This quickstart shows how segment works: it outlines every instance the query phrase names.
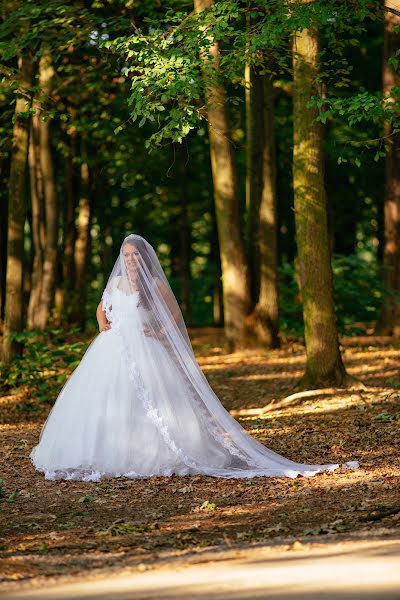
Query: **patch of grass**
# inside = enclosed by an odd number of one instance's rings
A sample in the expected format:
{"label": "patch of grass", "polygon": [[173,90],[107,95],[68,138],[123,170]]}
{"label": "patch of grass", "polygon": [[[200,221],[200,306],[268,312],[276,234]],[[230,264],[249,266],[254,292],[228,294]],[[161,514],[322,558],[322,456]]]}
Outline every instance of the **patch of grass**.
{"label": "patch of grass", "polygon": [[373,417],[373,419],[378,421],[385,422],[391,422],[400,419],[400,412],[396,412],[395,414],[391,414],[385,411],[384,411]]}
{"label": "patch of grass", "polygon": [[94,497],[90,495],[86,495],[81,497],[80,497],[78,501],[79,503],[83,503],[92,502],[94,498]]}
{"label": "patch of grass", "polygon": [[99,536],[100,535],[105,535],[116,536],[129,534],[134,533],[142,533],[146,531],[146,527],[142,526],[129,522],[118,519],[112,523],[109,527],[101,529],[97,532]]}
{"label": "patch of grass", "polygon": [[216,503],[213,503],[208,500],[205,500],[197,510],[203,511],[207,511],[212,512],[210,511],[215,511],[217,507]]}
{"label": "patch of grass", "polygon": [[20,491],[16,490],[15,491],[11,493],[7,499],[8,504],[9,503],[14,503],[17,499]]}

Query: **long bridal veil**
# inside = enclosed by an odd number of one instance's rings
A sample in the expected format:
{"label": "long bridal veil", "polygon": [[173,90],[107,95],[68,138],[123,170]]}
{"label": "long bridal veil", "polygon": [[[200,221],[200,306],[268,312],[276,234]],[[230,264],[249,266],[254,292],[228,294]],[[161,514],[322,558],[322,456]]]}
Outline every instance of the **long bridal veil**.
{"label": "long bridal veil", "polygon": [[[251,437],[223,407],[196,361],[181,311],[154,250],[146,240],[138,235],[132,234],[125,239],[102,296],[103,310],[122,343],[124,363],[135,394],[140,400],[144,415],[151,421],[161,437],[170,454],[178,458],[180,464],[186,467],[188,473],[202,473],[222,477],[283,476],[312,475],[318,471],[335,469],[338,464],[308,465],[293,462],[268,449]],[[118,310],[121,302],[131,298],[135,301],[126,303],[124,312]]]}

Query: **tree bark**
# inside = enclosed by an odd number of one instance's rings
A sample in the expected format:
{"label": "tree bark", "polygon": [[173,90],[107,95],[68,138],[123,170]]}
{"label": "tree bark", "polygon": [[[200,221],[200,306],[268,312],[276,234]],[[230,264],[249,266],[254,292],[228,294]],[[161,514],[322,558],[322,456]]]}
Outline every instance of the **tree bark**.
{"label": "tree bark", "polygon": [[[45,243],[44,216],[44,199],[42,175],[40,164],[40,117],[37,111],[32,117],[31,121],[28,160],[29,164],[32,217],[31,230],[33,250],[34,254],[32,276],[27,318],[27,325],[28,329],[34,329],[37,325],[37,320],[38,310],[40,305],[43,274],[43,255]],[[38,112],[39,108],[37,102],[34,101],[34,107]]]}
{"label": "tree bark", "polygon": [[[43,261],[43,276],[40,305],[38,311],[37,323],[41,330],[47,326],[53,305],[55,289],[57,268],[58,222],[58,208],[51,140],[51,120],[42,120],[40,127],[40,164],[43,180],[43,186],[45,205],[46,239]],[[43,55],[40,61],[39,82],[45,96],[51,95],[54,72],[49,55]]]}
{"label": "tree bark", "polygon": [[[400,137],[399,133],[393,134],[393,129],[390,123],[386,123],[384,135],[392,142],[386,156],[386,175],[384,205],[384,237],[383,260],[383,283],[391,295],[384,300],[375,331],[377,335],[389,335],[400,336],[400,309],[399,305],[400,285]],[[400,87],[400,76],[387,61],[400,49],[400,33],[394,29],[400,26],[400,17],[386,11],[385,15],[384,38],[383,73],[383,92],[385,96],[391,98],[393,87]]]}
{"label": "tree bark", "polygon": [[[25,179],[29,140],[29,121],[19,115],[26,111],[27,99],[22,94],[18,94],[16,99],[15,116],[15,121],[13,129],[13,144],[11,158],[9,185],[7,261],[4,334],[2,356],[5,364],[9,364],[18,354],[19,346],[12,336],[22,331],[23,323],[23,265],[24,243],[24,227],[26,211],[25,202]],[[32,87],[33,67],[33,59],[27,52],[20,58],[20,89],[26,92]]]}
{"label": "tree bark", "polygon": [[74,291],[71,295],[71,321],[84,329],[86,318],[85,312],[87,296],[87,275],[90,246],[90,231],[92,215],[92,207],[93,191],[91,188],[90,173],[87,158],[86,144],[82,140],[82,155],[81,174],[80,197],[77,210],[76,233],[76,237],[74,253],[74,263],[75,285]]}
{"label": "tree bark", "polygon": [[307,358],[306,371],[298,387],[306,389],[346,385],[349,380],[344,367],[340,353],[333,297],[333,279],[329,246],[326,201],[324,186],[324,168],[321,124],[316,122],[317,111],[307,107],[307,103],[313,95],[317,95],[318,57],[318,33],[312,29],[304,29],[295,34],[293,45],[294,104],[293,109],[294,133],[293,171],[295,222],[298,253],[299,274],[301,289]]}
{"label": "tree bark", "polygon": [[272,80],[266,75],[261,76],[253,72],[250,82],[250,97],[253,90],[253,98],[247,102],[247,108],[250,114],[247,118],[248,124],[248,145],[247,149],[248,161],[248,183],[247,187],[248,209],[248,261],[252,284],[252,311],[246,318],[246,327],[247,345],[261,346],[265,348],[274,348],[279,346],[279,308],[278,285],[277,226],[276,167],[274,132],[274,94]]}
{"label": "tree bark", "polygon": [[255,68],[247,64],[245,72],[246,86],[245,98],[246,102],[246,216],[247,262],[248,262],[251,303],[253,310],[258,300],[260,289],[260,206],[263,184],[262,178],[263,172],[263,148],[264,144],[263,127],[263,106],[264,102],[263,93],[263,76],[259,74]]}
{"label": "tree bark", "polygon": [[[250,305],[250,299],[244,247],[240,229],[239,203],[237,191],[235,170],[234,166],[226,104],[226,93],[222,85],[215,80],[215,76],[209,80],[210,68],[217,74],[219,67],[219,44],[212,41],[209,51],[211,61],[204,57],[203,70],[204,78],[207,84],[206,95],[211,162],[214,188],[214,198],[221,257],[224,309],[224,320],[228,351],[233,351],[245,346],[244,331],[244,321]],[[194,0],[194,10],[198,13],[213,6],[213,0]]]}
{"label": "tree bark", "polygon": [[223,326],[223,300],[221,274],[221,267],[219,246],[218,233],[215,218],[213,218],[212,240],[211,257],[214,264],[213,302],[213,324],[217,326]]}
{"label": "tree bark", "polygon": [[[31,187],[32,209],[32,236],[34,251],[34,259],[31,291],[28,309],[28,326],[31,330],[35,328],[43,329],[47,326],[53,306],[57,271],[58,221],[58,206],[51,140],[51,121],[46,118],[46,114],[41,108],[41,103],[37,98],[34,105],[37,113],[32,118],[31,138],[29,152],[29,160]],[[43,54],[40,60],[39,67],[39,82],[43,95],[46,99],[51,96],[54,72],[49,55]]]}
{"label": "tree bark", "polygon": [[[8,202],[0,202],[0,334],[3,329],[4,313],[5,299],[6,277],[7,253],[7,235],[8,213]],[[4,158],[0,163],[0,181],[4,186],[9,180],[9,175],[8,160]]]}
{"label": "tree bark", "polygon": [[64,221],[63,234],[63,253],[61,267],[61,275],[62,279],[61,288],[61,294],[58,319],[61,324],[65,318],[69,318],[71,307],[70,298],[75,286],[74,275],[74,257],[76,232],[75,221],[75,216],[79,191],[79,170],[75,160],[77,157],[77,137],[76,133],[72,133],[67,139],[68,153],[65,164],[65,196],[66,204],[63,216]]}

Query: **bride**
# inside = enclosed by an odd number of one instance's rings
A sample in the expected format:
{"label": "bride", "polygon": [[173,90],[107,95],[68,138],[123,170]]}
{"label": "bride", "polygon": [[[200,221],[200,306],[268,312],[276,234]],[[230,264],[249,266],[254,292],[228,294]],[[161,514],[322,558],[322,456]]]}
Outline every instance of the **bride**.
{"label": "bride", "polygon": [[[100,332],[63,388],[42,429],[39,444],[30,452],[33,465],[49,479],[65,479],[96,481],[109,477],[141,478],[159,475],[163,476],[197,474],[228,478],[239,478],[259,476],[310,476],[322,470],[334,470],[338,464],[312,465],[295,463],[273,452],[252,438],[226,411],[209,385],[195,358],[181,312],[155,252],[151,245],[140,236],[133,234],[125,238],[97,310],[97,318]],[[355,462],[345,466],[357,467]]]}

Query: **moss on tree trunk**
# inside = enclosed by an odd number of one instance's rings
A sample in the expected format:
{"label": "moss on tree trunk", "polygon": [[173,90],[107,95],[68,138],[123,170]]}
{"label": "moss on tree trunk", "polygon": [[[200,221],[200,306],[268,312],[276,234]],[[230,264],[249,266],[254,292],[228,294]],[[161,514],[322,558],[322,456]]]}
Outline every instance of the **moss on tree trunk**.
{"label": "moss on tree trunk", "polygon": [[302,299],[307,361],[305,374],[298,387],[306,389],[346,385],[349,381],[340,353],[333,297],[333,281],[328,233],[326,199],[324,187],[324,168],[322,141],[322,125],[316,122],[316,110],[307,107],[310,98],[318,93],[317,81],[318,71],[318,39],[316,30],[304,29],[295,35],[293,45],[294,103],[293,109],[294,129],[293,172],[295,221],[298,255],[298,267]]}

